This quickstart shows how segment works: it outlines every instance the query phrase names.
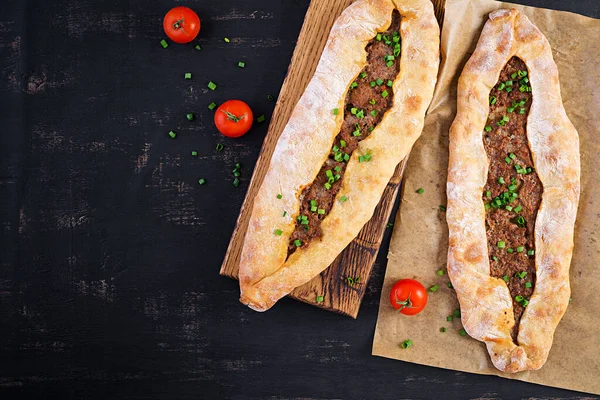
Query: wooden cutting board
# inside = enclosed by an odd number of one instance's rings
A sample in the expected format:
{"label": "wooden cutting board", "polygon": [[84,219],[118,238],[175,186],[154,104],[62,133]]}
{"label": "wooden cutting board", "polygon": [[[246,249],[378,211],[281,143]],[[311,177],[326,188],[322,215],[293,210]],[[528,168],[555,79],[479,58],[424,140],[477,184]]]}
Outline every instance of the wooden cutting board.
{"label": "wooden cutting board", "polygon": [[[254,172],[219,274],[237,279],[241,252],[253,204],[253,200],[264,178],[277,141],[285,126],[295,106],[313,75],[334,22],[341,13],[354,0],[312,0],[307,12],[290,65],[288,72],[283,84]],[[289,296],[297,300],[328,310],[356,318],[394,203],[398,193],[406,159],[399,164],[387,186],[371,220],[366,224],[357,236],[327,269],[307,283],[295,289]],[[445,0],[432,0],[438,21],[442,21]]]}

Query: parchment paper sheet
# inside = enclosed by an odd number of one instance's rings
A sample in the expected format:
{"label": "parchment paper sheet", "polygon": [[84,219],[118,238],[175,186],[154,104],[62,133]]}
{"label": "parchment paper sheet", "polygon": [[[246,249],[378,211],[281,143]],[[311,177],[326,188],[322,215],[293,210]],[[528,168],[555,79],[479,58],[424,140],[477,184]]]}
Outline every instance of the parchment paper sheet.
{"label": "parchment paper sheet", "polygon": [[[405,174],[401,208],[398,214],[388,256],[389,260],[381,300],[373,347],[374,355],[455,370],[483,374],[491,374],[551,386],[600,394],[600,197],[600,21],[574,14],[484,0],[448,0],[442,34],[442,64],[437,88],[426,120],[423,134],[414,147]],[[458,335],[462,325],[457,317],[450,323],[446,319],[459,305],[453,290],[448,288],[448,277],[435,274],[438,269],[445,269],[448,236],[445,213],[438,208],[446,203],[445,193],[448,156],[448,132],[456,111],[456,87],[459,74],[474,49],[489,12],[497,9],[515,7],[528,16],[548,38],[559,69],[563,101],[568,115],[579,132],[581,144],[582,188],[576,227],[575,248],[571,269],[572,302],[557,329],[548,361],[541,370],[510,375],[498,372],[493,366],[483,343]],[[402,278],[417,278],[427,287],[437,284],[441,290],[430,294],[427,308],[414,318],[396,314],[389,304],[389,292],[394,282]],[[413,347],[402,350],[398,345],[406,339],[412,339]],[[415,193],[419,187],[425,188],[423,194]],[[447,332],[441,334],[440,327],[447,327]]]}

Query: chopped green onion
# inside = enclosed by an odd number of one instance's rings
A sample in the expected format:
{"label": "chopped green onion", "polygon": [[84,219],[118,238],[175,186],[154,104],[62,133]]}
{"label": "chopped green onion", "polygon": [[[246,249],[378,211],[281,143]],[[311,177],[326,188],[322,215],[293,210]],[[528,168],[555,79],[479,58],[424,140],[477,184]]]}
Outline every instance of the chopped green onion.
{"label": "chopped green onion", "polygon": [[387,90],[384,90],[381,94],[382,97],[384,98],[388,97],[389,93],[388,94]]}
{"label": "chopped green onion", "polygon": [[402,349],[406,349],[412,346],[412,341],[410,340],[404,340],[400,345],[400,346]]}
{"label": "chopped green onion", "polygon": [[195,49],[199,51],[201,50],[201,47],[198,43],[196,46],[195,44]]}
{"label": "chopped green onion", "polygon": [[193,151],[192,150],[191,155],[195,157],[196,155],[197,157],[198,153],[197,151]]}
{"label": "chopped green onion", "polygon": [[378,78],[376,81],[377,86],[381,86],[384,82],[382,79]]}
{"label": "chopped green onion", "polygon": [[378,112],[377,110],[373,110],[370,112],[371,116],[376,117],[378,113]]}
{"label": "chopped green onion", "polygon": [[527,276],[527,272],[525,271],[522,271],[515,273],[515,277],[522,279],[523,279]]}
{"label": "chopped green onion", "polygon": [[441,269],[436,272],[438,276],[443,276],[445,274],[444,270]]}
{"label": "chopped green onion", "polygon": [[416,191],[419,195],[420,194],[424,193],[424,189],[422,188],[420,188]]}
{"label": "chopped green onion", "polygon": [[445,327],[441,327],[440,330],[440,332],[444,333],[445,331],[446,333],[446,328]]}
{"label": "chopped green onion", "polygon": [[325,214],[325,210],[323,209],[318,209],[317,212],[319,215],[323,215]]}
{"label": "chopped green onion", "polygon": [[282,199],[282,195],[281,194],[277,194],[277,198],[280,199]]}
{"label": "chopped green onion", "polygon": [[269,101],[273,101],[275,100],[274,96],[273,96],[269,94],[268,96],[267,94],[267,98]]}
{"label": "chopped green onion", "polygon": [[224,40],[226,43],[230,43],[230,39],[226,37],[225,36]]}
{"label": "chopped green onion", "polygon": [[240,180],[236,177],[233,182],[233,185],[236,187],[238,187],[240,183]]}
{"label": "chopped green onion", "polygon": [[344,140],[340,140],[340,147],[342,147],[342,148],[346,146],[346,142]]}
{"label": "chopped green onion", "polygon": [[508,156],[505,158],[506,163],[510,164],[512,161]]}
{"label": "chopped green onion", "polygon": [[508,248],[505,250],[509,253],[513,253],[514,250],[512,248]]}
{"label": "chopped green onion", "polygon": [[467,334],[466,330],[465,329],[461,329],[460,328],[459,333],[462,336],[466,336]]}
{"label": "chopped green onion", "polygon": [[528,250],[527,253],[528,256],[532,256],[536,253],[535,252],[532,248],[531,250]]}
{"label": "chopped green onion", "polygon": [[448,288],[452,289],[453,287],[452,283],[450,282],[448,282]]}
{"label": "chopped green onion", "polygon": [[439,289],[440,288],[436,285],[434,285],[430,287],[429,290],[429,291],[433,293],[438,291]]}
{"label": "chopped green onion", "polygon": [[485,132],[489,132],[493,129],[492,128],[491,126],[487,126],[484,128]]}
{"label": "chopped green onion", "polygon": [[486,197],[489,197],[487,198],[491,197],[491,193],[488,189],[488,191],[486,191]]}
{"label": "chopped green onion", "polygon": [[240,62],[242,61],[238,62],[238,67],[243,68],[245,67],[245,62]]}
{"label": "chopped green onion", "polygon": [[505,245],[505,241],[498,241],[497,243],[497,247],[500,248],[505,248],[506,244]]}
{"label": "chopped green onion", "polygon": [[352,82],[350,86],[350,89],[353,89],[357,87],[358,85],[358,83],[356,82]]}
{"label": "chopped green onion", "polygon": [[202,179],[199,179],[198,183],[201,185],[203,185],[207,182],[206,181],[204,178],[200,178]]}
{"label": "chopped green onion", "polygon": [[284,211],[283,213],[283,217],[285,217],[287,215],[287,211]]}
{"label": "chopped green onion", "polygon": [[162,39],[160,42],[161,46],[165,49],[167,48],[169,44],[168,43],[166,40]]}
{"label": "chopped green onion", "polygon": [[387,85],[388,87],[392,87],[393,86],[393,82],[392,80],[388,80]]}
{"label": "chopped green onion", "polygon": [[347,201],[347,197],[345,196],[341,196],[340,199],[341,202],[345,202]]}
{"label": "chopped green onion", "polygon": [[211,102],[208,106],[208,107],[210,110],[214,110],[217,106],[218,105],[214,102]]}
{"label": "chopped green onion", "polygon": [[174,131],[171,131],[168,133],[171,138],[174,139],[175,139],[177,135]]}
{"label": "chopped green onion", "polygon": [[217,84],[213,83],[215,82],[209,81],[209,82],[207,86],[209,89],[214,91],[217,88]]}
{"label": "chopped green onion", "polygon": [[224,146],[225,145],[218,143],[220,144],[217,144],[215,149],[219,152],[223,150]]}
{"label": "chopped green onion", "polygon": [[334,108],[333,111],[333,115],[337,115],[339,114],[339,110],[338,108]]}
{"label": "chopped green onion", "polygon": [[500,83],[498,86],[498,90],[500,90],[500,91],[505,89],[505,83]]}
{"label": "chopped green onion", "polygon": [[376,100],[375,99],[371,99],[370,101],[369,99],[369,104],[374,105],[376,104]]}
{"label": "chopped green onion", "polygon": [[523,208],[520,204],[519,206],[515,207],[514,211],[517,213],[519,213],[522,209]]}
{"label": "chopped green onion", "polygon": [[453,316],[457,318],[460,318],[461,316],[461,314],[460,309],[456,309],[453,313]]}
{"label": "chopped green onion", "polygon": [[492,259],[497,262],[498,261],[498,257],[496,256],[492,256]]}
{"label": "chopped green onion", "polygon": [[364,79],[365,78],[367,77],[367,73],[363,71],[360,75],[360,77]]}
{"label": "chopped green onion", "polygon": [[508,211],[512,211],[513,207],[512,209],[512,206],[508,205],[504,207],[506,208],[505,209]]}
{"label": "chopped green onion", "polygon": [[526,282],[525,285],[526,288],[530,288],[532,287],[532,283],[530,282]]}
{"label": "chopped green onion", "polygon": [[521,303],[524,299],[524,297],[520,295],[517,295],[517,297],[516,295],[514,299],[517,303]]}
{"label": "chopped green onion", "polygon": [[324,296],[317,296],[316,298],[316,302],[318,303],[322,303],[324,300]]}
{"label": "chopped green onion", "polygon": [[508,283],[509,281],[509,277],[508,275],[504,275],[502,279],[506,282]]}
{"label": "chopped green onion", "polygon": [[192,74],[190,72],[186,72],[184,75],[184,79],[188,80],[192,79]]}
{"label": "chopped green onion", "polygon": [[274,232],[275,235],[280,236],[281,236],[283,232],[281,231],[283,230],[278,229],[277,228]]}
{"label": "chopped green onion", "polygon": [[370,86],[373,87],[377,86],[376,85],[376,83],[377,82],[374,81],[370,82]]}
{"label": "chopped green onion", "polygon": [[442,212],[446,212],[446,206],[442,205],[439,205],[439,210]]}
{"label": "chopped green onion", "polygon": [[296,247],[298,247],[302,246],[302,241],[298,239],[294,240],[294,243]]}
{"label": "chopped green onion", "polygon": [[496,104],[497,100],[498,99],[494,96],[490,96],[489,101],[490,105],[492,105]]}
{"label": "chopped green onion", "polygon": [[517,73],[516,72],[512,74],[511,73],[511,78],[514,79],[517,77]]}
{"label": "chopped green onion", "polygon": [[524,251],[524,246],[518,246],[516,249],[517,252],[520,253]]}
{"label": "chopped green onion", "polygon": [[447,316],[446,320],[449,322],[453,321],[453,317],[451,316]]}
{"label": "chopped green onion", "polygon": [[261,115],[256,118],[257,123],[261,123],[265,121],[266,119],[266,118],[264,114]]}
{"label": "chopped green onion", "polygon": [[331,188],[331,184],[328,182],[327,181],[324,185],[324,187],[328,190],[332,189]]}
{"label": "chopped green onion", "polygon": [[498,179],[498,183],[501,184],[505,184],[505,181],[503,177],[499,177]]}
{"label": "chopped green onion", "polygon": [[186,118],[190,121],[194,120],[195,118],[194,114],[192,113],[188,113],[187,115],[186,113]]}

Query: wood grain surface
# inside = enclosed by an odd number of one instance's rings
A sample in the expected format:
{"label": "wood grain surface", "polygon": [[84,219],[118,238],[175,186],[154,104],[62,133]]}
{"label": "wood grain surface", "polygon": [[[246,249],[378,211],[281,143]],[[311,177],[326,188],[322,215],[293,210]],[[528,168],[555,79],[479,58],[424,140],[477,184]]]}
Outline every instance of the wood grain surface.
{"label": "wood grain surface", "polygon": [[[222,275],[237,279],[240,260],[244,240],[253,206],[253,201],[264,179],[276,144],[293,110],[313,75],[334,22],[341,13],[354,0],[313,0],[308,9],[288,71],[258,160],[220,271]],[[355,239],[343,250],[329,267],[310,281],[294,290],[289,296],[297,300],[325,309],[356,318],[379,248],[398,193],[406,161],[404,159],[397,167],[378,204],[370,221],[366,223]],[[433,0],[438,21],[442,21],[445,0]],[[324,296],[323,302],[316,302],[317,296]]]}

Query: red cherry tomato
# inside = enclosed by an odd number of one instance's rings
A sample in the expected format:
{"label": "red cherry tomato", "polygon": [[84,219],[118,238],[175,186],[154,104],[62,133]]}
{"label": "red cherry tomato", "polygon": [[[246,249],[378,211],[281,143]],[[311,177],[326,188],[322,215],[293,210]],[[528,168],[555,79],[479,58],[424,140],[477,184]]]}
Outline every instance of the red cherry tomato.
{"label": "red cherry tomato", "polygon": [[215,113],[214,120],[217,129],[225,136],[235,138],[242,136],[250,129],[253,123],[253,113],[249,106],[245,102],[238,100],[229,100],[218,107]]}
{"label": "red cherry tomato", "polygon": [[422,311],[427,302],[428,296],[425,287],[418,281],[410,279],[402,279],[395,283],[390,292],[390,301],[393,307],[401,313],[407,315],[415,315]]}
{"label": "red cherry tomato", "polygon": [[198,15],[188,7],[179,6],[170,10],[165,16],[163,22],[163,28],[167,36],[176,43],[188,43],[195,39],[199,32],[201,24]]}

